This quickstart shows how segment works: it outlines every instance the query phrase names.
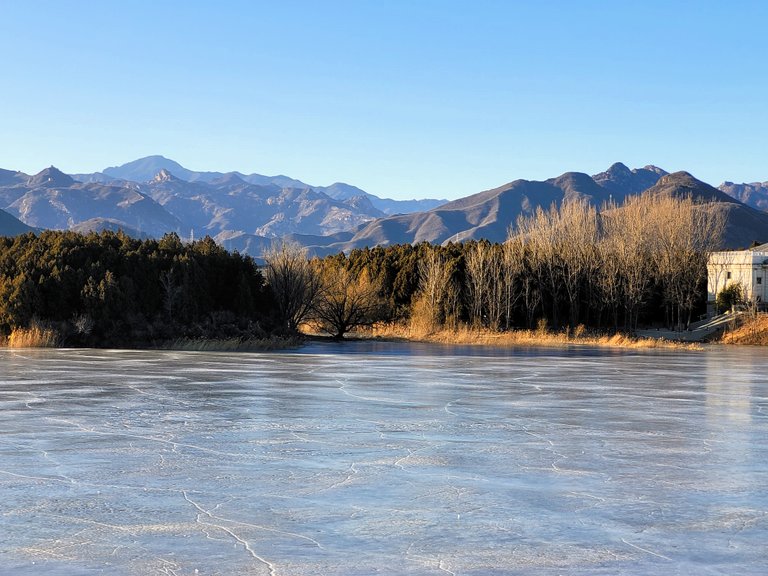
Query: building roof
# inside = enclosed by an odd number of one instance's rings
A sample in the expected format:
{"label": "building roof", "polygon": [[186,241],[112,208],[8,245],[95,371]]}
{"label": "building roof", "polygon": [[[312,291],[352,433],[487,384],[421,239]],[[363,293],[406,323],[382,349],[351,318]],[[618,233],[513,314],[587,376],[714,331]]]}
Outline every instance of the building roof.
{"label": "building roof", "polygon": [[768,243],[767,243],[752,247],[749,248],[749,251],[758,252],[768,252]]}

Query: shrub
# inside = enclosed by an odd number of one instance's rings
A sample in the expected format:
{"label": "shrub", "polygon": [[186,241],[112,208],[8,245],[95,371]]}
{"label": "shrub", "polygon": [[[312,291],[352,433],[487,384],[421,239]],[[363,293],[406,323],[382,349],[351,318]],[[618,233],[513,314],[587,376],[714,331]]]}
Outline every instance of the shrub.
{"label": "shrub", "polygon": [[722,313],[730,310],[733,306],[743,304],[744,302],[744,286],[740,283],[732,283],[722,289],[716,298],[716,304],[718,312]]}

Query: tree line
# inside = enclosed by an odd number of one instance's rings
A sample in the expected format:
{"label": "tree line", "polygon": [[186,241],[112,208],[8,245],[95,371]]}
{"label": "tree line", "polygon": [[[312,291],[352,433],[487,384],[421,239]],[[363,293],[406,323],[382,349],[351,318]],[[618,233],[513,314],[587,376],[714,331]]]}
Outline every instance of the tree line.
{"label": "tree line", "polygon": [[265,337],[275,334],[298,334],[305,324],[339,338],[356,328],[382,322],[416,322],[430,329],[454,328],[462,324],[494,331],[545,325],[555,328],[583,326],[614,330],[633,330],[642,322],[684,328],[705,299],[707,253],[717,247],[724,224],[721,212],[688,198],[643,195],[629,198],[622,206],[608,205],[599,210],[585,202],[568,202],[519,217],[504,243],[473,241],[435,246],[426,243],[367,248],[320,258],[308,258],[305,248],[278,242],[265,254],[262,268],[250,257],[225,251],[210,238],[184,244],[175,233],[158,240],[136,240],[120,232],[81,234],[51,231],[0,239],[0,336],[38,321],[53,324],[71,345],[142,345],[173,338]]}
{"label": "tree line", "polygon": [[[295,327],[305,321],[319,321],[319,327],[338,336],[357,326],[383,321],[416,321],[433,328],[463,325],[494,330],[532,327],[543,323],[554,328],[583,326],[613,330],[635,330],[639,323],[656,323],[681,330],[690,324],[695,312],[705,310],[707,253],[717,248],[725,225],[722,212],[688,197],[642,195],[628,198],[621,206],[607,205],[599,210],[584,201],[566,202],[519,217],[504,243],[493,244],[483,240],[437,246],[426,243],[362,249],[309,262],[299,247],[278,249],[267,255],[267,281],[273,286],[292,286],[285,260],[294,260],[302,264],[302,308],[284,306],[287,325]],[[291,300],[288,289],[282,290],[283,300]],[[334,288],[328,292],[328,277],[334,280]],[[318,315],[318,306],[327,312]],[[331,304],[328,294],[335,295]]]}
{"label": "tree line", "polygon": [[182,243],[177,234],[168,234],[159,240],[136,240],[123,233],[106,232],[83,235],[72,232],[46,231],[38,235],[30,233],[12,238],[0,238],[0,335],[41,322],[55,328],[67,344],[88,346],[141,345],[178,337],[221,337],[248,334],[266,335],[274,329],[274,300],[253,258],[227,252],[208,237],[190,244]]}

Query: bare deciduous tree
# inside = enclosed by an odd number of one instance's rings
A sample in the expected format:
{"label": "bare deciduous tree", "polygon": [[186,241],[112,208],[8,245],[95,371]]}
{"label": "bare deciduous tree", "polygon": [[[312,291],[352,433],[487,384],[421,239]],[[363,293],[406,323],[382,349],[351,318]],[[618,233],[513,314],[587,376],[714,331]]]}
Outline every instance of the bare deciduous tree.
{"label": "bare deciduous tree", "polygon": [[512,326],[514,309],[518,302],[525,294],[524,284],[526,275],[526,248],[523,239],[509,230],[507,239],[502,247],[503,304],[504,320],[504,328],[508,329]]}
{"label": "bare deciduous tree", "polygon": [[651,204],[650,214],[652,214],[653,261],[662,282],[665,299],[669,308],[669,323],[679,330],[683,329],[690,323],[692,311],[699,292],[699,287],[706,278],[706,266],[708,254],[719,244],[725,222],[723,213],[715,208],[712,203],[697,203],[690,197],[679,198],[667,196],[643,198]]}
{"label": "bare deciduous tree", "polygon": [[372,325],[381,318],[382,303],[379,294],[381,288],[379,283],[371,281],[366,270],[356,274],[340,266],[332,266],[322,271],[323,288],[318,297],[311,314],[312,318],[319,323],[320,328],[337,339],[342,339],[344,334],[358,327]]}
{"label": "bare deciduous tree", "polygon": [[272,246],[263,256],[266,262],[265,273],[266,280],[275,297],[280,321],[284,329],[290,333],[296,333],[300,324],[308,317],[316,302],[322,288],[321,278],[307,257],[307,250],[295,244],[282,242]]}
{"label": "bare deciduous tree", "polygon": [[469,313],[469,320],[471,324],[477,327],[490,322],[488,302],[494,299],[495,288],[494,283],[495,264],[491,247],[487,242],[479,241],[470,246],[466,251],[465,260],[467,296]]}
{"label": "bare deciduous tree", "polygon": [[555,227],[555,245],[559,253],[561,262],[562,284],[568,298],[570,323],[573,328],[580,322],[580,307],[584,292],[588,292],[594,280],[597,259],[595,250],[598,240],[597,210],[583,199],[582,201],[564,202],[559,209],[552,214],[552,221]]}
{"label": "bare deciduous tree", "polygon": [[[606,260],[601,264],[606,268],[601,271],[602,286],[606,288],[606,282],[614,284],[608,289],[619,291],[610,295],[623,299],[625,315],[625,327],[631,330],[636,327],[640,308],[647,297],[649,289],[655,277],[651,266],[652,252],[652,231],[650,223],[650,204],[639,197],[630,197],[619,210],[612,206],[602,212],[602,236],[601,243]],[[609,273],[615,273],[618,278],[606,278]]]}
{"label": "bare deciduous tree", "polygon": [[[428,321],[435,326],[442,324],[446,319],[447,314],[455,313],[455,308],[449,308],[447,301],[452,294],[451,289],[452,284],[451,279],[452,275],[445,256],[439,253],[437,249],[428,249],[418,264],[419,282],[419,288],[425,312],[429,316]],[[455,306],[455,302],[450,302]]]}

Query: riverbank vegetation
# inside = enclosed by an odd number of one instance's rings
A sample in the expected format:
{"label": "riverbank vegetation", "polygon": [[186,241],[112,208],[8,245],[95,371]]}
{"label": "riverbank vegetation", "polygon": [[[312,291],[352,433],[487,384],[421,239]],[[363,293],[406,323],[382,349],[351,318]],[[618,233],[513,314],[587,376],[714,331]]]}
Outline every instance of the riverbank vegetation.
{"label": "riverbank vegetation", "polygon": [[369,248],[312,259],[303,248],[278,242],[265,256],[265,265],[260,269],[251,257],[225,251],[209,238],[186,244],[172,233],[159,240],[135,240],[122,233],[80,234],[52,231],[0,239],[0,337],[7,345],[156,346],[231,350],[256,348],[299,336],[302,325],[339,339],[356,330],[389,330],[391,336],[455,340],[459,337],[506,345],[577,341],[592,344],[649,346],[624,337],[642,323],[683,328],[704,303],[707,252],[716,247],[723,224],[718,212],[687,198],[643,195],[599,211],[585,202],[569,202],[519,218],[504,244],[476,241],[437,246],[426,243]]}
{"label": "riverbank vegetation", "polygon": [[735,319],[733,325],[726,328],[722,334],[718,341],[725,344],[746,345],[755,345],[764,346],[768,345],[768,314],[749,314],[739,319]]}
{"label": "riverbank vegetation", "polygon": [[543,323],[537,329],[517,329],[506,331],[496,331],[472,328],[465,326],[454,328],[442,328],[432,331],[423,331],[408,324],[394,323],[378,325],[363,333],[364,337],[414,341],[456,345],[477,345],[507,347],[560,347],[578,345],[613,348],[703,350],[702,344],[655,338],[640,338],[621,332],[589,331],[583,326],[577,326],[576,330],[564,329],[555,331],[548,329]]}

